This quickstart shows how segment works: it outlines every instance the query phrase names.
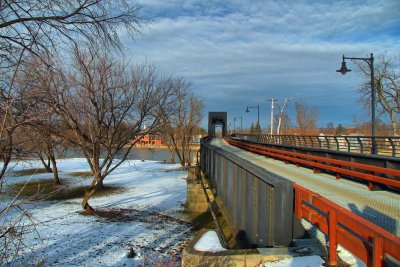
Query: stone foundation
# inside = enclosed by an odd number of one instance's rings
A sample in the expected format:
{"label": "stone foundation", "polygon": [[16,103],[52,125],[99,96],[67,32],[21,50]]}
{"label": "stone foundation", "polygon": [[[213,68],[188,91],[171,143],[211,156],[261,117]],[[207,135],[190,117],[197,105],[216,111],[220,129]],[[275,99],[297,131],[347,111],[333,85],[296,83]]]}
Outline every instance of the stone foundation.
{"label": "stone foundation", "polygon": [[207,200],[202,188],[200,178],[200,166],[193,166],[188,169],[187,186],[187,190],[186,207],[185,205],[186,212],[193,213],[202,213],[208,211],[208,205]]}

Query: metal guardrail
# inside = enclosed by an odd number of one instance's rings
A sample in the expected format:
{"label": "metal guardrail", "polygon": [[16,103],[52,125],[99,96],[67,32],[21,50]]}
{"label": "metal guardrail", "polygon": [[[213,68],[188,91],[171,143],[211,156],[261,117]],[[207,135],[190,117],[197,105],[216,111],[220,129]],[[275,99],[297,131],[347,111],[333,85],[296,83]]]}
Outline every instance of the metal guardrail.
{"label": "metal guardrail", "polygon": [[[305,219],[317,227],[324,233],[329,236],[329,245],[328,262],[330,266],[337,266],[337,253],[336,255],[337,244],[340,244],[359,258],[369,266],[397,266],[400,262],[400,239],[393,234],[331,201],[320,195],[304,187],[297,184],[293,184],[295,194],[294,211],[298,219]],[[317,168],[325,169],[365,180],[371,183],[377,183],[386,184],[398,188],[400,187],[400,181],[383,178],[368,173],[400,176],[400,170],[390,169],[338,160],[319,157],[304,154],[284,151],[279,150],[241,141],[235,141],[226,137],[225,139],[228,143],[259,154],[270,156],[287,161],[311,166]],[[345,168],[352,165],[353,171]],[[332,165],[325,165],[325,163],[332,164]]]}
{"label": "metal guardrail", "polygon": [[[337,151],[355,153],[370,155],[371,152],[372,136],[358,136],[354,135],[340,136],[330,136],[322,135],[318,136],[306,135],[281,135],[259,134],[233,134],[232,136],[243,140],[273,145],[283,145],[296,147],[313,148],[325,150]],[[375,137],[377,150],[377,155],[389,157],[400,157],[400,137],[388,136],[383,137],[379,136],[380,137]]]}
{"label": "metal guardrail", "polygon": [[294,211],[298,219],[304,218],[317,227],[324,233],[329,236],[329,253],[328,264],[331,266],[337,266],[337,257],[336,250],[339,243],[351,252],[369,266],[397,266],[400,262],[400,239],[392,234],[361,217],[349,211],[316,193],[309,190],[297,184],[294,184],[295,196],[295,209]]}
{"label": "metal guardrail", "polygon": [[337,180],[342,175],[344,175],[362,180],[369,183],[369,188],[371,191],[375,184],[385,185],[400,189],[400,170],[379,167],[371,165],[363,164],[321,157],[300,153],[284,151],[278,149],[270,148],[255,144],[231,139],[229,137],[224,139],[230,144],[255,153],[283,160],[286,162],[291,162],[314,168],[314,173],[319,169],[336,173]]}

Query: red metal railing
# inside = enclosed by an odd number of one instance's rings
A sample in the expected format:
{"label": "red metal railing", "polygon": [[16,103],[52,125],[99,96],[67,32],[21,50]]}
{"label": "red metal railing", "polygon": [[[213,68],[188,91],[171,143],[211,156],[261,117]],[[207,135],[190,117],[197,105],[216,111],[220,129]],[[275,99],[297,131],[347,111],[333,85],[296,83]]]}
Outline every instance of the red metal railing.
{"label": "red metal railing", "polygon": [[[391,169],[373,166],[371,165],[356,163],[316,156],[304,154],[296,152],[284,151],[277,149],[265,147],[260,145],[252,144],[241,141],[233,140],[229,138],[224,139],[230,144],[258,154],[280,159],[286,162],[290,162],[314,168],[314,173],[319,169],[334,172],[339,179],[341,175],[345,175],[365,181],[369,183],[369,189],[371,190],[374,184],[382,184],[397,188],[400,188],[400,170]],[[391,179],[383,177],[382,176],[390,176]]]}
{"label": "red metal railing", "polygon": [[329,265],[337,265],[337,253],[336,255],[337,244],[341,244],[345,248],[369,266],[384,266],[384,259],[385,255],[389,255],[400,262],[400,238],[381,228],[361,217],[349,211],[327,199],[297,184],[294,185],[295,195],[295,214],[299,219],[303,218],[315,225],[323,232],[329,236],[329,257],[328,261]]}
{"label": "red metal railing", "polygon": [[[385,255],[389,255],[400,262],[400,238],[383,229],[378,226],[314,192],[307,189],[297,184],[294,184],[295,196],[295,214],[299,219],[304,218],[329,236],[329,265],[337,265],[337,253],[336,255],[337,244],[340,244],[369,266],[384,266],[384,259]],[[228,143],[252,152],[312,167],[315,169],[322,169],[364,180],[370,183],[370,190],[373,183],[385,184],[393,187],[400,188],[400,181],[380,177],[375,174],[391,175],[400,178],[400,170],[388,169],[369,165],[352,163],[345,161],[337,160],[298,153],[278,150],[225,138]]]}

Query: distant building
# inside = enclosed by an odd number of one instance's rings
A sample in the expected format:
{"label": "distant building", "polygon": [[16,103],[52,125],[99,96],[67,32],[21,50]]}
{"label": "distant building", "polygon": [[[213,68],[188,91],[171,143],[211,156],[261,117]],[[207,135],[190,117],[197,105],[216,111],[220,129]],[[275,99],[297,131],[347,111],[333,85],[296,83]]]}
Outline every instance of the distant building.
{"label": "distant building", "polygon": [[159,135],[154,134],[150,134],[146,133],[147,134],[139,134],[133,141],[134,143],[135,141],[137,145],[148,145],[161,146],[166,145]]}

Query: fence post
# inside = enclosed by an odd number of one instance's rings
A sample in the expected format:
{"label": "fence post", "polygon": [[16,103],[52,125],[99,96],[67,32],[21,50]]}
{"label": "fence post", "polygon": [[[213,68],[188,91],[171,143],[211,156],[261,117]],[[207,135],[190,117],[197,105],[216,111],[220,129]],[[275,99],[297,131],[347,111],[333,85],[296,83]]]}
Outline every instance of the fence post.
{"label": "fence post", "polygon": [[364,150],[364,145],[360,137],[357,137],[357,140],[359,144],[360,148],[360,153],[363,154]]}
{"label": "fence post", "polygon": [[383,240],[382,238],[379,234],[373,237],[373,256],[372,254],[373,260],[373,265],[374,267],[378,267],[382,266],[383,250]]}
{"label": "fence post", "polygon": [[329,210],[328,215],[328,220],[329,226],[328,230],[329,234],[329,251],[328,255],[329,259],[328,260],[329,266],[336,266],[337,264],[337,256],[336,252],[337,246],[337,235],[336,231],[337,223],[337,215],[335,210]]}
{"label": "fence post", "polygon": [[334,135],[334,139],[336,144],[336,150],[339,151],[340,151],[340,147],[339,142],[336,135],[335,137]]}
{"label": "fence post", "polygon": [[396,155],[396,148],[394,143],[391,137],[388,137],[388,140],[391,146],[392,154],[393,157],[397,156]]}

